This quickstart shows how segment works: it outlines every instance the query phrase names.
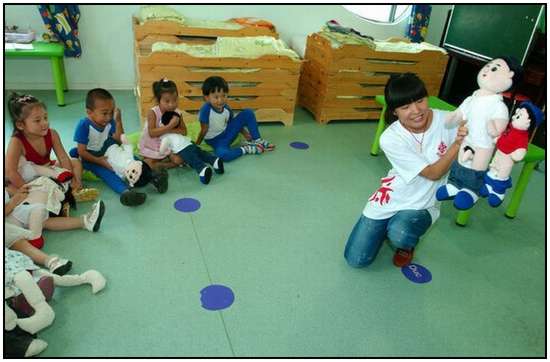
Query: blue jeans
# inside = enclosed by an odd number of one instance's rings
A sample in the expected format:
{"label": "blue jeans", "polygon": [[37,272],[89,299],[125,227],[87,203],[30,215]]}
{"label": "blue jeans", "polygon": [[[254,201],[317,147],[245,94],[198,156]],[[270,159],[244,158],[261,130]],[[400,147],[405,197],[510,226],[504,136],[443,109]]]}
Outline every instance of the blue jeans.
{"label": "blue jeans", "polygon": [[466,188],[474,192],[479,195],[479,192],[484,183],[484,179],[485,171],[479,171],[467,168],[459,164],[457,160],[454,160],[452,164],[450,169],[450,173],[448,179],[448,183],[453,185],[460,189]]}
{"label": "blue jeans", "polygon": [[386,237],[390,240],[391,245],[397,248],[408,250],[413,249],[418,243],[420,237],[427,231],[431,224],[431,216],[427,210],[403,210],[398,212],[393,216],[387,219],[376,220],[368,218],[362,215],[354,227],[348,239],[345,249],[344,256],[349,265],[353,267],[364,267],[370,265],[376,257]]}
{"label": "blue jeans", "polygon": [[191,144],[179,152],[178,153],[179,156],[198,173],[207,165],[204,163],[210,163],[208,164],[213,165],[217,158],[212,154],[201,149],[197,146],[195,144]]}
{"label": "blue jeans", "polygon": [[243,155],[243,151],[240,147],[230,148],[231,143],[235,140],[241,130],[246,126],[253,139],[258,139],[260,136],[256,119],[254,112],[250,109],[244,109],[234,118],[228,123],[226,128],[222,133],[211,139],[205,140],[207,144],[208,144],[214,148],[214,153],[225,162],[231,161]]}
{"label": "blue jeans", "polygon": [[[114,191],[119,194],[121,194],[125,191],[129,189],[129,187],[115,172],[111,170],[94,163],[89,162],[81,159],[82,165],[85,170],[88,170],[100,178]],[[69,152],[70,156],[75,158],[79,157],[77,148],[72,148]]]}

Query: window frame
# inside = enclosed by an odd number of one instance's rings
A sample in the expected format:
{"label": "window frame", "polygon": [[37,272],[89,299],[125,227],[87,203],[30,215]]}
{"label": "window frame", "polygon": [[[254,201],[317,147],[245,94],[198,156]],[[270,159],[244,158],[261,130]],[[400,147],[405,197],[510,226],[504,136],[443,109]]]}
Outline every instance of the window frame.
{"label": "window frame", "polygon": [[[410,15],[410,10],[412,10],[412,5],[407,4],[407,10],[402,13],[404,14],[396,19],[397,7],[404,4],[393,4],[384,6],[390,6],[389,20],[383,21],[372,19],[367,18],[359,14],[354,11],[347,8],[346,5],[341,5],[345,10],[362,19],[363,20],[379,24],[390,25],[395,24]],[[375,5],[380,5],[379,3]],[[407,16],[407,11],[409,13]],[[365,4],[360,4],[363,5]],[[369,5],[364,5],[367,6]]]}

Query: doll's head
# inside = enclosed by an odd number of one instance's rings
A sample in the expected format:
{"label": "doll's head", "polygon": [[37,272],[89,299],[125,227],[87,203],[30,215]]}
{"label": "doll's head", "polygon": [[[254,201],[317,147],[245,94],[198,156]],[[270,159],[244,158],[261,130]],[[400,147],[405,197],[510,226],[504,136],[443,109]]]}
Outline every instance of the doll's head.
{"label": "doll's head", "polygon": [[477,82],[480,88],[496,93],[501,93],[510,89],[515,85],[517,85],[522,78],[522,68],[518,61],[515,58],[503,56],[494,59],[487,63],[479,72],[477,76]]}
{"label": "doll's head", "polygon": [[129,183],[130,187],[140,187],[144,186],[150,182],[152,178],[152,171],[150,167],[146,163],[142,161],[134,160],[128,165],[124,171],[124,174]]}
{"label": "doll's head", "polygon": [[175,116],[179,118],[181,122],[181,115],[174,111],[167,111],[166,113],[165,111],[161,118],[161,123],[164,125],[168,125],[171,119]]}
{"label": "doll's head", "polygon": [[544,116],[541,110],[531,102],[527,101],[521,103],[515,111],[511,121],[513,127],[522,130],[526,130],[537,127],[543,122]]}

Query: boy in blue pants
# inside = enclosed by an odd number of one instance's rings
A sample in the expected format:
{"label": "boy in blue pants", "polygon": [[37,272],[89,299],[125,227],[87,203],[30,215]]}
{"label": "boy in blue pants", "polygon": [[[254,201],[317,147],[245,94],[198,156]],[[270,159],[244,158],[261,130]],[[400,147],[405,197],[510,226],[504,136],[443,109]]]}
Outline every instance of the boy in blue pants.
{"label": "boy in blue pants", "polygon": [[[238,115],[234,117],[232,109],[226,104],[227,96],[229,89],[227,82],[221,77],[217,76],[212,76],[205,80],[202,87],[202,92],[206,102],[201,108],[199,112],[199,119],[201,126],[201,130],[196,142],[197,146],[201,143],[203,139],[214,148],[215,154],[225,162],[231,161],[245,154],[260,154],[266,151],[272,151],[276,146],[261,138],[258,128],[257,122],[253,111],[249,109],[242,110]],[[239,133],[243,134],[247,141],[243,146],[234,148],[229,147]]]}
{"label": "boy in blue pants", "polygon": [[[126,206],[135,206],[143,204],[146,198],[146,194],[131,189],[114,171],[104,155],[106,150],[114,141],[121,143],[121,136],[124,132],[119,108],[115,109],[114,97],[106,89],[96,88],[89,91],[86,98],[86,107],[87,117],[81,119],[75,130],[74,140],[79,145],[70,151],[71,157],[80,157],[84,169],[89,170],[104,181],[111,189],[120,195],[120,202]],[[154,174],[151,181],[160,193],[167,192],[167,173]]]}

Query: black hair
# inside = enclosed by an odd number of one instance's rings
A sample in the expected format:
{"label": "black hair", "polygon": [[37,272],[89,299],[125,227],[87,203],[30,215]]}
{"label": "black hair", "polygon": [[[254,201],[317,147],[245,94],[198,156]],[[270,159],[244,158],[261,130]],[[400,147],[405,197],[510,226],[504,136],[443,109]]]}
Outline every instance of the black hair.
{"label": "black hair", "polygon": [[397,117],[394,113],[395,109],[402,106],[419,100],[428,96],[428,93],[424,83],[415,73],[404,73],[402,74],[392,74],[385,86],[384,94],[386,105],[385,121],[389,124],[396,121]]}
{"label": "black hair", "polygon": [[511,56],[500,56],[493,59],[501,59],[505,61],[508,66],[510,70],[514,72],[514,74],[512,78],[512,84],[510,88],[504,91],[511,90],[512,90],[518,87],[523,78],[523,69],[520,63],[515,57]]}
{"label": "black hair", "polygon": [[148,164],[142,161],[142,171],[140,177],[134,185],[134,187],[142,187],[148,184],[152,179],[152,171]]}
{"label": "black hair", "polygon": [[13,129],[14,133],[18,131],[16,123],[24,120],[32,109],[37,106],[41,106],[45,109],[47,109],[44,103],[40,101],[35,97],[31,95],[27,94],[25,95],[12,92],[8,98],[8,112],[12,121],[13,125]]}
{"label": "black hair", "polygon": [[168,125],[171,119],[175,116],[176,116],[181,119],[181,115],[174,111],[165,111],[161,118],[161,123],[164,125]]}
{"label": "black hair", "polygon": [[530,134],[534,131],[534,129],[538,127],[542,121],[537,122],[537,116],[534,112],[532,108],[522,103],[513,111],[515,112],[519,109],[525,109],[528,114],[528,116],[530,120],[530,124],[528,130]]}
{"label": "black hair", "polygon": [[204,96],[207,96],[212,93],[223,90],[225,93],[229,93],[229,88],[228,84],[225,80],[224,78],[217,76],[211,76],[206,79],[203,83],[202,88],[202,92]]}
{"label": "black hair", "polygon": [[99,99],[102,100],[114,100],[114,99],[110,92],[102,88],[94,88],[87,93],[86,100],[86,109],[93,110],[95,109],[95,101]]}
{"label": "black hair", "polygon": [[178,91],[175,82],[172,81],[165,78],[162,78],[161,80],[153,82],[152,89],[155,98],[156,98],[157,102],[160,102],[161,96],[165,93],[169,93],[178,95]]}

